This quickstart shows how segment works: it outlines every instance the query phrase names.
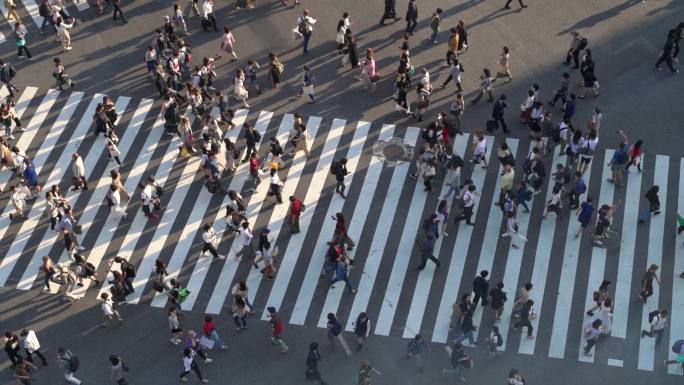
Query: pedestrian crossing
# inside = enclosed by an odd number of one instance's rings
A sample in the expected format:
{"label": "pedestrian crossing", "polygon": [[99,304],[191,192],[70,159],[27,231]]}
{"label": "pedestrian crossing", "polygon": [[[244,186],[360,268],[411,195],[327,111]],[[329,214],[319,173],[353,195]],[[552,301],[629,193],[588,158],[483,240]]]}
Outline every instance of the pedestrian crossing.
{"label": "pedestrian crossing", "polygon": [[[573,213],[564,208],[562,217],[540,217],[554,182],[546,179],[542,192],[529,202],[531,213],[518,211],[519,232],[529,240],[500,238],[503,215],[497,204],[502,176],[495,151],[505,138],[487,135],[489,168],[467,162],[461,179],[471,178],[480,196],[474,211],[475,227],[451,222],[459,210],[454,199],[445,236],[440,236],[434,250],[441,267],[429,263],[424,270],[417,271],[422,220],[435,212],[439,199],[448,190],[438,172],[433,193],[425,192],[422,181],[409,178],[416,165],[406,162],[392,164],[374,155],[374,144],[394,140],[416,149],[420,144],[420,128],[319,116],[305,117],[310,157],[301,152],[284,157],[285,167],[278,173],[284,182],[283,199],[295,194],[307,207],[300,219],[301,234],[290,234],[287,203],[276,205],[267,197],[268,181],[263,181],[252,190],[247,163],[240,163],[234,173],[223,178],[222,186],[242,193],[247,207],[245,211],[257,239],[261,229],[268,227],[279,250],[275,280],[266,280],[252,265],[251,257],[235,258],[241,240],[225,229],[222,213],[229,199],[204,188],[199,157],[183,158],[179,153],[180,138],[166,134],[159,104],[147,99],[113,98],[119,113],[118,128],[123,165],[115,168],[107,156],[104,139],[93,135],[92,115],[104,95],[26,87],[18,96],[16,109],[27,130],[15,133],[14,143],[32,157],[43,189],[56,184],[62,188],[83,231],[78,238],[101,277],[119,266],[110,264],[114,256],[122,256],[138,267],[128,303],[162,308],[167,305],[167,295],[152,290],[155,260],[165,261],[170,278],[175,278],[192,293],[182,305],[183,310],[228,316],[232,300],[230,290],[237,281],[246,281],[250,300],[259,315],[268,306],[275,306],[291,324],[324,328],[327,313],[336,313],[350,332],[357,315],[364,310],[374,322],[373,334],[409,338],[419,333],[434,343],[448,343],[458,334],[450,329],[452,306],[464,292],[470,292],[472,279],[480,270],[490,270],[491,287],[501,280],[509,297],[500,320],[496,324],[490,308],[477,307],[474,317],[478,340],[485,339],[494,323],[501,329],[505,352],[636,368],[645,371],[664,371],[658,363],[674,357],[668,346],[684,336],[684,299],[671,295],[684,289],[679,273],[684,271],[684,250],[676,232],[676,213],[684,211],[684,161],[660,154],[646,154],[643,173],[631,172],[622,188],[607,182],[611,170],[604,166],[614,153],[612,149],[599,150],[584,177],[595,205],[618,204],[618,211],[611,227],[612,247],[592,247],[591,228],[575,238],[580,226]],[[43,196],[27,207],[28,219],[10,221],[9,186],[18,181],[9,170],[2,170],[0,176],[0,286],[25,291],[42,287],[41,258],[47,254],[60,263],[68,260],[60,235],[50,230]],[[350,279],[358,294],[347,294],[342,282],[330,288],[330,276],[321,274],[327,247],[336,223],[329,218],[340,211],[347,218],[350,237],[356,242]],[[244,126],[248,124],[261,134],[260,154],[266,154],[271,136],[285,144],[294,121],[294,115],[244,109],[235,111],[234,128],[224,134],[244,152]],[[611,336],[599,342],[593,357],[583,356],[583,326],[592,320],[583,314],[593,304],[591,294],[605,278],[613,282],[610,295],[614,300]],[[512,329],[512,306],[517,288],[530,281],[534,286],[531,294],[538,317],[532,321],[534,339]],[[164,191],[159,223],[152,223],[141,214],[138,184],[153,174]],[[659,349],[651,338],[639,339],[639,330],[648,328],[648,313],[657,308],[671,309],[670,329]],[[103,204],[114,169],[118,170],[130,199],[121,215]],[[660,280],[646,306],[635,300],[644,271],[652,263],[661,265]],[[220,233],[219,253],[230,257],[222,261],[201,253],[201,227],[211,221]],[[76,193],[67,190],[71,183],[71,156],[75,151],[83,156],[90,190]],[[653,185],[660,185],[661,215],[653,216],[646,224],[637,223],[639,213],[647,207],[643,194]],[[329,170],[332,160],[348,158],[347,200],[334,193],[335,182]],[[466,160],[472,159],[471,134],[456,136],[452,149]],[[529,140],[509,138],[505,142],[519,161],[531,151]],[[93,298],[109,289],[107,285],[76,287],[72,293],[75,298]],[[547,171],[566,160],[557,148],[544,157]],[[673,364],[667,372],[682,375]],[[616,342],[627,347],[622,351],[613,348]],[[518,162],[516,182],[523,176]],[[193,121],[198,132],[202,123]]]}
{"label": "pedestrian crossing", "polygon": [[[33,23],[39,30],[43,23],[43,17],[40,16],[39,7],[40,0],[15,0],[16,10],[21,18],[23,25],[27,27]],[[14,41],[13,33],[15,21],[11,14],[4,1],[0,4],[0,11],[4,17],[3,21],[8,24],[8,28],[4,28],[4,31],[0,31],[0,44],[9,41]],[[75,17],[74,15],[89,9],[91,5],[85,0],[73,0],[69,2],[64,2],[62,10],[68,16]],[[31,47],[31,41],[38,40],[37,36],[33,35],[31,30],[28,36],[28,46]],[[24,10],[21,11],[22,5]],[[28,15],[28,19],[24,16]]]}

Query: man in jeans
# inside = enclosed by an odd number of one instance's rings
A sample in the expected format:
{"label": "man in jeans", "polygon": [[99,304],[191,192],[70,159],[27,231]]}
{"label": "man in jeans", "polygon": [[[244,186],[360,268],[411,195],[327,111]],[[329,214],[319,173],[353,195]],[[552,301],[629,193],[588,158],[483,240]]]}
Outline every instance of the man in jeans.
{"label": "man in jeans", "polygon": [[650,332],[642,328],[641,335],[642,338],[646,336],[651,337],[655,337],[655,348],[659,347],[664,333],[664,330],[667,325],[667,318],[668,314],[669,314],[667,310],[661,310],[651,318],[650,325]]}
{"label": "man in jeans", "polygon": [[58,362],[59,366],[63,371],[66,381],[73,384],[80,385],[82,381],[73,376],[76,368],[74,366],[76,361],[74,356],[72,352],[67,350],[63,347],[58,347],[57,352]]}
{"label": "man in jeans", "polygon": [[297,19],[298,32],[302,34],[303,38],[303,54],[306,55],[308,54],[308,47],[309,43],[313,30],[313,26],[316,22],[316,19],[312,18],[309,14],[310,13],[308,9],[304,9],[302,16]]}
{"label": "man in jeans", "polygon": [[527,331],[528,339],[534,339],[533,332],[533,327],[530,321],[530,314],[534,301],[530,299],[525,303],[520,311],[520,320],[513,325],[513,330],[518,331],[522,327],[527,327]]}

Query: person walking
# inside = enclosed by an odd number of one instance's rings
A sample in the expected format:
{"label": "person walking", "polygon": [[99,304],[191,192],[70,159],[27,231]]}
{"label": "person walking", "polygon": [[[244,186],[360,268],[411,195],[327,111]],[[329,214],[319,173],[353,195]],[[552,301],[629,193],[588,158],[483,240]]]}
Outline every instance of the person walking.
{"label": "person walking", "polygon": [[647,270],[641,282],[641,291],[638,297],[642,302],[644,304],[646,304],[649,297],[653,295],[653,285],[654,279],[660,285],[660,281],[657,273],[659,266],[655,264],[651,264]]}
{"label": "person walking", "polygon": [[516,331],[523,327],[527,327],[527,333],[528,339],[534,339],[533,331],[533,327],[530,321],[530,317],[533,304],[534,306],[534,300],[529,299],[523,304],[519,314],[520,318],[513,326],[513,330]]}
{"label": "person walking", "polygon": [[525,385],[526,383],[524,377],[522,377],[519,373],[518,369],[512,368],[509,373],[508,376],[507,381],[507,385]]}
{"label": "person walking", "polygon": [[125,17],[122,11],[121,6],[121,1],[123,0],[111,0],[112,4],[114,8],[113,13],[113,20],[118,20],[117,14],[119,15],[121,19],[123,24],[127,24],[128,22]]}
{"label": "person walking", "polygon": [[119,326],[123,324],[123,320],[120,315],[118,311],[115,309],[114,304],[108,293],[104,292],[100,295],[101,302],[102,300],[101,306],[104,316],[103,321],[100,326],[107,328],[112,321],[116,320]]}
{"label": "person walking", "polygon": [[678,41],[681,37],[681,31],[678,37],[677,34],[669,33],[665,44],[658,60],[655,64],[655,69],[661,71],[663,62],[665,62],[669,69],[670,69],[671,73],[675,74],[679,72],[679,70],[674,68],[673,63],[676,58],[676,54],[674,53],[678,51]]}
{"label": "person walking", "polygon": [[180,310],[175,306],[171,306],[168,313],[168,319],[167,317],[169,327],[172,337],[170,341],[172,345],[177,346],[182,343],[183,333],[183,329],[180,323],[179,316]]}
{"label": "person walking", "polygon": [[343,330],[342,324],[337,320],[336,316],[332,313],[327,313],[327,335],[329,343],[329,348],[332,352],[336,350],[336,345],[335,341],[337,340],[342,347],[347,356],[351,356],[351,352],[347,343],[342,334]]}
{"label": "person walking", "polygon": [[474,337],[473,333],[478,329],[474,326],[473,319],[473,307],[465,311],[462,316],[461,321],[460,329],[461,335],[454,340],[459,343],[467,339],[468,339],[470,344],[474,345],[478,342]]}
{"label": "person walking", "polygon": [[421,246],[421,263],[415,269],[419,271],[423,270],[426,266],[428,259],[435,263],[437,269],[441,266],[440,261],[433,255],[435,247],[436,239],[433,234],[428,234],[426,238],[423,242]]}
{"label": "person walking", "polygon": [[378,24],[385,26],[384,21],[387,19],[394,19],[395,22],[401,19],[400,17],[397,17],[396,12],[396,0],[384,0],[384,10],[383,15],[380,20]]}
{"label": "person walking", "polygon": [[650,337],[655,338],[655,346],[657,349],[660,345],[665,329],[668,324],[667,318],[669,314],[668,310],[656,310],[648,314],[649,320],[650,330],[642,329],[641,334],[642,338],[646,336]]}
{"label": "person walking", "polygon": [[507,82],[512,81],[512,76],[510,72],[509,64],[510,60],[510,49],[506,46],[504,46],[500,55],[498,59],[499,70],[496,75],[495,80],[501,78],[508,78]]}
{"label": "person walking", "polygon": [[239,295],[233,295],[233,304],[231,310],[233,315],[233,319],[236,325],[236,331],[240,332],[247,329],[247,319],[250,313],[246,307],[245,299]]}
{"label": "person walking", "polygon": [[218,31],[216,19],[213,12],[213,8],[214,4],[213,0],[204,0],[202,6],[202,27],[205,32],[209,32],[209,27],[213,28],[213,31]]}
{"label": "person walking", "polygon": [[129,370],[128,366],[124,362],[121,357],[113,354],[108,357],[111,364],[111,368],[110,379],[117,383],[117,385],[128,385],[128,383],[124,377],[124,372],[128,372]]}
{"label": "person walking", "polygon": [[309,9],[305,9],[302,14],[297,20],[297,30],[303,37],[303,55],[307,55],[309,43],[312,35],[313,30],[313,26],[317,20],[311,17]]}
{"label": "person walking", "polygon": [[[235,254],[235,258],[240,259],[243,254],[247,253],[250,257],[254,252],[252,246],[253,235],[251,230],[249,228],[249,222],[245,221],[241,225],[240,235],[241,249]],[[264,229],[264,231],[269,232],[269,229]]]}
{"label": "person walking", "polygon": [[299,219],[301,214],[304,210],[304,206],[301,200],[294,196],[290,196],[289,199],[290,203],[289,216],[291,227],[291,233],[295,234],[300,232]]}
{"label": "person walking", "polygon": [[14,367],[14,377],[23,385],[32,385],[31,379],[32,380],[29,373],[29,369],[37,369],[37,367],[30,362],[26,360],[22,357],[18,355],[16,364]]}
{"label": "person walking", "polygon": [[341,244],[346,245],[347,250],[352,250],[355,246],[355,242],[349,237],[345,216],[340,212],[335,214],[335,216],[331,217],[336,223],[336,224],[332,240],[329,242],[332,244]]}
{"label": "person walking", "polygon": [[433,14],[432,19],[430,24],[430,28],[432,32],[430,36],[430,41],[434,44],[438,43],[437,42],[437,37],[440,31],[440,25],[441,21],[440,17],[443,12],[442,8],[437,8]]}
{"label": "person walking", "polygon": [[405,18],[407,24],[405,32],[412,35],[415,35],[415,29],[417,25],[418,11],[418,7],[415,0],[409,0]]}
{"label": "person walking", "polygon": [[77,385],[80,385],[82,381],[74,376],[75,372],[79,369],[80,363],[79,359],[69,350],[67,350],[63,347],[59,346],[57,350],[58,365],[63,372],[65,380],[70,383]]}
{"label": "person walking", "polygon": [[74,26],[74,22],[68,24],[61,16],[56,18],[55,26],[59,39],[61,40],[63,51],[68,51],[72,50],[70,34],[68,30]]}
{"label": "person walking", "polygon": [[426,343],[422,338],[422,334],[416,334],[414,338],[408,343],[406,350],[406,354],[405,358],[408,359],[414,357],[420,373],[424,371],[421,355],[421,352],[429,346]]}
{"label": "person walking", "polygon": [[192,371],[194,371],[202,383],[208,383],[209,381],[203,377],[195,359],[195,352],[189,347],[185,347],[183,350],[183,366],[184,370],[179,377],[181,382],[187,382],[187,375]]}
{"label": "person walking", "polygon": [[345,260],[339,259],[335,268],[335,272],[334,277],[330,283],[330,288],[334,290],[334,284],[340,281],[345,282],[345,286],[349,294],[353,294],[357,293],[356,289],[353,289],[349,280],[348,273],[348,266]]}
{"label": "person walking", "polygon": [[580,65],[579,60],[579,55],[581,51],[587,47],[588,40],[580,35],[576,30],[571,32],[572,39],[571,43],[570,48],[567,53],[566,58],[564,62],[565,65],[571,65],[571,59],[574,63],[573,69],[578,69]]}
{"label": "person walking", "polygon": [[210,339],[214,342],[214,346],[222,350],[227,350],[227,346],[221,339],[217,332],[215,324],[211,315],[206,315],[204,318],[203,330],[204,336]]}
{"label": "person walking", "polygon": [[211,223],[206,223],[203,227],[202,239],[203,241],[203,246],[201,254],[205,255],[208,250],[214,258],[221,260],[226,259],[226,255],[219,255],[215,245],[218,243],[217,234],[213,227],[213,223],[209,222]]}
{"label": "person walking", "polygon": [[358,316],[356,321],[353,322],[354,332],[357,338],[357,345],[356,352],[359,352],[362,348],[363,344],[370,334],[371,327],[371,323],[368,317],[366,312],[361,312]]}
{"label": "person walking", "polygon": [[[509,211],[505,213],[506,219],[505,227],[506,231],[501,235],[501,239],[508,237],[513,238],[514,235],[521,239],[523,242],[527,242],[527,238],[522,234],[519,233],[519,225],[514,213],[515,212]],[[511,240],[511,247],[516,249],[520,247]]]}
{"label": "person walking", "polygon": [[501,355],[502,354],[498,351],[498,347],[503,346],[503,338],[500,333],[498,326],[493,326],[487,341],[489,350],[487,356],[484,358],[491,359]]}
{"label": "person walking", "polygon": [[44,366],[48,365],[45,357],[40,351],[41,346],[39,341],[34,330],[28,329],[23,329],[20,334],[21,340],[21,344],[25,351],[26,355],[26,360],[31,363],[33,363],[33,353],[41,359]]}
{"label": "person walking", "polygon": [[282,191],[284,184],[279,177],[277,172],[277,168],[271,168],[270,173],[270,181],[269,190],[267,193],[267,197],[275,197],[276,201],[276,204],[283,204],[282,195]]}
{"label": "person walking", "polygon": [[306,366],[305,377],[306,380],[316,380],[320,385],[324,385],[328,384],[322,379],[320,372],[318,368],[318,362],[322,360],[321,354],[318,349],[318,343],[314,342],[310,342],[309,349],[305,363]]}
{"label": "person walking", "polygon": [[20,59],[23,56],[24,52],[29,60],[33,60],[32,56],[26,45],[26,39],[27,31],[25,27],[20,20],[15,23],[14,31],[15,37],[15,41],[17,48],[17,55]]}
{"label": "person walking", "polygon": [[476,185],[470,184],[467,188],[462,197],[463,204],[462,215],[454,217],[454,223],[458,224],[460,221],[465,220],[468,225],[475,225],[472,221],[473,210],[478,198],[479,194],[476,193]]}
{"label": "person walking", "polygon": [[507,300],[507,294],[503,290],[504,286],[503,282],[498,282],[496,287],[490,290],[489,294],[491,298],[490,304],[491,308],[495,311],[495,319],[500,321],[503,311],[504,305]]}
{"label": "person walking", "polygon": [[[505,5],[504,8],[506,9],[510,9],[510,3],[514,0],[508,0]],[[527,5],[524,4],[522,0],[518,0],[519,3],[521,8],[527,8]]]}
{"label": "person walking", "polygon": [[[491,113],[492,120],[497,122],[496,128],[500,124],[502,128],[504,133],[509,133],[510,131],[507,126],[504,118],[505,114],[505,111],[508,106],[506,102],[506,95],[500,95],[496,102],[494,104],[492,108],[492,115]],[[490,132],[491,131],[488,126],[487,128]]]}
{"label": "person walking", "polygon": [[[237,61],[237,56],[234,47],[236,40],[230,28],[226,26],[223,27],[224,34],[221,43],[220,47],[220,51],[217,55],[218,58],[220,58],[224,52],[228,55],[232,57],[231,63]],[[254,76],[254,80],[256,80],[256,71],[260,68],[256,62],[252,62],[254,73],[250,73],[250,79]]]}
{"label": "person walking", "polygon": [[489,304],[488,298],[489,288],[489,281],[487,278],[490,272],[486,270],[481,270],[479,275],[475,277],[472,284],[474,296],[473,301],[473,307],[476,307],[478,304],[481,297],[482,300],[482,306],[485,307]]}
{"label": "person walking", "polygon": [[0,80],[6,87],[8,91],[10,98],[14,100],[15,93],[19,91],[18,87],[15,86],[12,82],[13,78],[15,77],[17,73],[14,67],[0,58]]}
{"label": "person walking", "polygon": [[77,191],[81,190],[88,191],[87,181],[85,177],[85,168],[83,158],[77,153],[72,153],[72,166],[73,184],[72,191]]}
{"label": "person walking", "polygon": [[303,71],[301,77],[301,87],[297,97],[300,97],[305,94],[309,97],[309,103],[311,104],[315,103],[315,97],[313,81],[314,77],[310,69],[307,65],[303,65]]}
{"label": "person walking", "polygon": [[594,347],[602,333],[601,329],[602,323],[601,319],[596,319],[584,328],[584,336],[586,344],[583,350],[585,356],[590,356],[594,353],[590,353],[592,348]]}
{"label": "person walking", "polygon": [[652,215],[656,215],[660,214],[660,201],[658,195],[659,189],[659,185],[654,185],[646,192],[645,197],[648,202],[648,206],[640,213],[638,222],[642,224],[646,222]]}
{"label": "person walking", "polygon": [[272,343],[280,347],[282,353],[286,353],[289,349],[282,339],[282,335],[284,331],[284,324],[280,318],[279,314],[276,311],[275,307],[271,306],[267,308],[269,320],[270,325],[272,329],[272,334],[271,339]]}
{"label": "person walking", "polygon": [[19,354],[21,347],[20,343],[19,338],[15,333],[9,332],[5,332],[3,339],[4,349],[13,367],[17,367],[18,359],[22,357]]}
{"label": "person walking", "polygon": [[480,77],[480,81],[481,89],[478,93],[475,99],[471,100],[472,105],[478,103],[483,95],[487,94],[489,103],[494,103],[495,101],[493,93],[494,88],[493,87],[493,82],[494,78],[492,77],[489,69],[484,68]]}
{"label": "person walking", "polygon": [[453,370],[443,370],[441,374],[446,374],[452,372],[456,373],[458,375],[461,382],[466,382],[467,380],[463,373],[466,367],[472,367],[472,361],[470,357],[465,353],[462,343],[454,343],[452,350],[451,349],[450,362]]}

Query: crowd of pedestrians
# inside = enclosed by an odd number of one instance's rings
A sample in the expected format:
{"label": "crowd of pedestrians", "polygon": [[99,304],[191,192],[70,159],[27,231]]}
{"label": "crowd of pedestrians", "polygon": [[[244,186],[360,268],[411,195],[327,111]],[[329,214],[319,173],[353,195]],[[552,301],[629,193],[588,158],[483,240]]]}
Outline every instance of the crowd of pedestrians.
{"label": "crowd of pedestrians", "polygon": [[[482,193],[467,175],[476,167],[501,167],[501,178],[495,195],[502,217],[499,241],[518,249],[528,240],[519,227],[518,216],[530,214],[529,202],[550,182],[551,193],[539,220],[562,217],[575,211],[581,227],[576,236],[595,223],[591,241],[600,248],[608,237],[618,203],[593,201],[584,178],[600,139],[617,143],[619,148],[607,163],[615,187],[623,186],[632,165],[641,173],[644,141],[631,142],[624,130],[615,138],[604,138],[601,109],[596,107],[585,129],[575,115],[578,99],[600,96],[600,88],[589,40],[574,30],[558,87],[554,89],[534,83],[522,98],[520,121],[531,137],[533,147],[520,161],[505,141],[495,149],[488,147],[486,132],[512,132],[507,121],[510,95],[505,95],[506,83],[512,81],[510,47],[501,47],[495,74],[488,67],[467,72],[462,63],[470,45],[465,21],[444,20],[444,9],[434,9],[429,25],[431,44],[439,44],[443,25],[451,23],[443,66],[448,69],[448,78],[434,89],[428,68],[412,65],[409,47],[413,35],[418,34],[419,1],[408,0],[398,63],[391,73],[396,110],[425,123],[411,178],[422,181],[426,193],[438,198],[437,210],[422,221],[417,270],[424,270],[429,259],[438,269],[441,264],[434,252],[438,238],[451,236],[461,225],[475,225],[473,214]],[[300,196],[283,197],[284,180],[280,176],[294,157],[310,155],[307,128],[297,113],[285,144],[272,137],[267,158],[260,158],[261,134],[245,123],[244,148],[224,134],[235,127],[231,98],[248,108],[249,94],[267,92],[260,73],[265,72],[272,89],[278,89],[285,66],[273,52],[262,66],[254,57],[232,75],[232,95],[216,88],[216,61],[227,55],[235,63],[240,40],[214,16],[214,0],[190,0],[185,10],[179,2],[172,5],[144,53],[145,67],[161,100],[166,133],[180,137],[179,157],[199,157],[207,191],[227,195],[226,227],[239,241],[239,248],[224,256],[218,253],[221,236],[208,221],[202,228],[202,254],[209,252],[215,259],[246,258],[269,280],[277,275],[278,249],[268,227],[255,230],[240,191],[226,190],[221,182],[243,163],[248,163],[251,193],[262,183],[268,183],[267,200],[288,205],[287,225],[292,235],[300,232],[299,217],[306,209]],[[78,239],[82,229],[59,185],[44,186],[51,230],[60,234],[71,261],[61,264],[46,256],[41,267],[46,292],[56,283],[65,298],[73,301],[72,289],[85,285],[83,279],[109,282],[111,289],[101,294],[102,327],[119,326],[124,322],[119,310],[134,289],[136,266],[120,255],[109,261],[108,278],[95,278],[96,268],[79,253],[85,250]],[[539,316],[531,297],[534,281],[522,285],[509,305],[503,282],[490,285],[488,270],[482,270],[452,308],[451,368],[442,373],[455,373],[462,382],[474,361],[465,351],[463,343],[477,344],[473,316],[478,305],[492,308],[493,327],[483,333],[487,359],[497,358],[504,340],[498,326],[506,306],[512,307],[511,328],[534,338],[532,321]],[[199,364],[210,364],[209,350],[228,350],[211,315],[205,317],[200,333],[184,328],[183,303],[191,293],[174,279],[169,279],[163,260],[155,262],[155,290],[169,295],[167,319],[172,345],[181,347],[179,381],[186,381],[191,373],[206,383]],[[12,65],[0,59],[0,79],[10,94],[0,109],[5,134],[0,140],[3,163],[21,178],[10,187],[13,220],[24,220],[30,205],[42,192],[31,157],[13,143],[13,132],[25,131],[14,109],[18,87],[12,82],[17,73]],[[105,136],[104,152],[115,165],[105,201],[114,215],[125,216],[132,192],[125,191],[118,169],[130,167],[118,147],[118,113],[112,100],[105,95],[93,114],[94,134]],[[342,280],[349,294],[356,294],[348,276],[354,262],[350,255],[355,246],[344,213],[334,214],[335,227],[326,251],[322,273],[331,288]],[[342,66],[351,65],[364,88],[373,92],[379,79],[372,46],[359,58],[349,13],[345,11],[337,26],[336,43]],[[34,354],[48,365],[35,332],[27,328],[18,335],[7,331],[3,340],[17,380],[30,385]],[[613,307],[608,280],[591,296],[595,305],[586,312],[584,355],[589,355],[603,336],[610,334]],[[479,103],[484,96],[491,104],[491,118],[472,134],[472,158],[453,152],[454,139],[465,131],[461,122],[466,109],[464,92],[475,91],[471,104]],[[44,19],[41,34],[48,27],[55,31],[64,51],[72,50],[70,31],[75,24],[60,0],[42,0],[38,11]],[[204,32],[222,31],[217,56],[193,59],[186,38],[191,32],[186,20],[198,16]],[[155,226],[163,215],[164,191],[153,175],[137,186],[141,211]],[[243,279],[232,288],[232,317],[238,332],[245,331],[255,310],[249,301],[247,285]],[[326,327],[329,351],[353,355],[341,322],[334,313],[328,313]],[[307,56],[318,22],[307,8],[294,21],[293,37],[302,42],[302,54]],[[285,326],[278,308],[267,306],[270,342],[282,353],[287,353]],[[684,22],[668,32],[665,48],[655,67],[659,70],[664,62],[674,73]],[[72,193],[89,191],[88,171],[94,166],[85,163],[82,154],[75,152],[71,155]],[[67,382],[78,384],[79,357],[68,349],[57,347],[57,362]],[[662,309],[649,313],[649,328],[641,331],[641,337],[653,337],[658,348],[668,324],[668,310]],[[346,183],[351,179],[345,158],[334,160],[329,168],[339,199],[347,199]],[[18,55],[32,59],[27,43],[27,33],[11,0],[5,2],[13,19]],[[317,366],[323,357],[316,341],[310,343],[305,363],[305,378],[326,384]],[[406,344],[405,358],[414,360],[420,373],[424,371],[423,355],[431,349],[420,333]],[[297,95],[316,103],[314,72],[306,65],[301,68]],[[361,351],[373,327],[368,315],[362,311],[353,322],[357,353]],[[657,264],[645,272],[638,298],[645,304],[659,281]],[[661,212],[657,184],[644,195],[649,207],[638,216],[640,224]],[[110,354],[111,380],[124,385],[129,368],[122,357]],[[59,89],[75,87],[59,58],[55,58],[53,74]],[[428,113],[434,93],[451,93],[448,110]],[[113,19],[127,23],[119,0],[97,2],[100,15],[112,3]],[[369,385],[371,374],[382,374],[365,360],[360,365],[356,383]],[[380,23],[401,20],[394,0],[386,0]],[[506,381],[512,385],[526,384],[518,369],[511,369]],[[479,89],[465,90],[463,77],[478,77]],[[566,159],[547,170],[548,157],[555,151]],[[235,8],[254,8],[254,1],[236,1]],[[684,348],[679,343],[678,360],[664,362],[683,364]],[[440,196],[439,179],[442,173],[448,193]],[[494,151],[498,160],[487,162],[487,151]],[[579,95],[573,90],[572,81],[581,82]],[[415,103],[409,103],[408,96],[415,87]],[[218,117],[210,112],[216,106]]]}

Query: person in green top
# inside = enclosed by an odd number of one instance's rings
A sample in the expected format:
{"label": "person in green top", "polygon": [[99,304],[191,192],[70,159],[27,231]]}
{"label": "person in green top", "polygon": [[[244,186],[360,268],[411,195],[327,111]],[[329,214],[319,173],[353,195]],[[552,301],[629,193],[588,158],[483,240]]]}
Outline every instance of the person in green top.
{"label": "person in green top", "polygon": [[370,376],[371,370],[377,374],[382,374],[378,370],[374,369],[367,360],[363,360],[361,363],[358,375],[357,385],[370,385]]}
{"label": "person in green top", "polygon": [[14,33],[15,35],[16,45],[18,49],[18,56],[19,58],[23,57],[23,53],[25,52],[28,59],[32,60],[32,56],[29,51],[26,45],[26,38],[27,30],[19,20],[15,23]]}
{"label": "person in green top", "polygon": [[430,41],[434,44],[438,43],[437,42],[437,36],[439,32],[439,28],[440,22],[441,21],[440,17],[443,11],[441,8],[437,8],[433,14],[430,26],[432,33],[430,37]]}

